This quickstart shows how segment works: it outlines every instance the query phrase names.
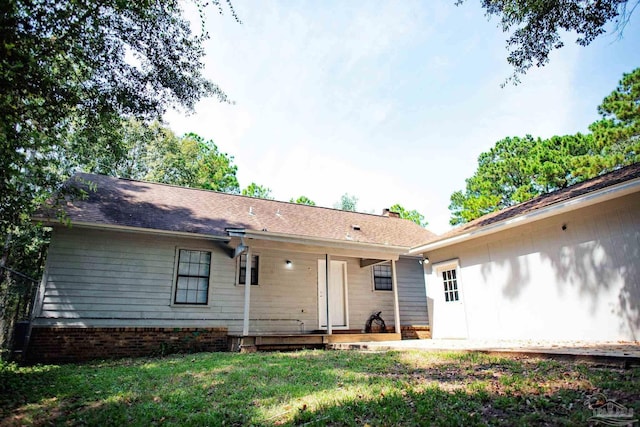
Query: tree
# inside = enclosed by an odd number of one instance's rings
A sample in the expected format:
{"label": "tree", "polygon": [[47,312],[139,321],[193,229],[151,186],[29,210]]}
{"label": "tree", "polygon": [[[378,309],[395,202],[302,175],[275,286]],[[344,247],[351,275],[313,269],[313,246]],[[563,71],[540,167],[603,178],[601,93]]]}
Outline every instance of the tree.
{"label": "tree", "polygon": [[[0,3],[0,142],[0,241],[3,247],[2,260],[4,268],[16,266],[24,271],[37,271],[41,258],[33,256],[22,237],[38,233],[28,221],[34,209],[58,190],[62,182],[81,165],[96,170],[109,168],[129,154],[124,141],[122,119],[137,118],[146,123],[159,118],[168,107],[180,107],[190,111],[201,97],[214,96],[225,102],[227,98],[220,88],[202,76],[204,50],[203,43],[208,37],[205,31],[198,35],[191,33],[189,21],[183,17],[179,0],[153,1],[88,0],[83,2],[63,0],[9,0]],[[12,277],[2,275],[0,286],[0,321],[6,321],[5,303],[16,295],[11,286]],[[139,158],[134,156],[128,174],[138,174]],[[37,253],[45,247],[46,237],[39,240]],[[203,16],[202,0],[193,0]],[[219,0],[211,2],[222,11]],[[30,265],[18,265],[23,260]]]}
{"label": "tree", "polygon": [[450,224],[457,225],[470,221],[483,215],[530,199],[538,195],[548,193],[594,177],[619,167],[640,161],[640,68],[624,75],[617,88],[604,99],[597,111],[604,117],[590,126],[591,133],[551,137],[547,139],[535,139],[531,136],[508,138],[498,141],[492,149],[479,156],[477,169],[473,176],[467,179],[465,191],[457,191],[452,194],[449,208],[451,212]]}
{"label": "tree", "polygon": [[617,87],[611,94],[606,97],[598,108],[599,114],[603,116],[601,120],[589,125],[594,137],[594,142],[599,154],[590,159],[589,169],[610,170],[619,165],[640,162],[640,67],[631,72],[624,74]]}
{"label": "tree", "polygon": [[118,131],[121,139],[120,147],[124,153],[116,155],[97,148],[77,144],[78,147],[93,150],[92,154],[73,152],[68,154],[67,160],[70,164],[70,169],[76,169],[88,172],[168,184],[206,189],[236,194],[241,191],[236,177],[237,166],[233,165],[233,157],[221,152],[212,140],[205,141],[201,136],[191,133],[179,138],[169,129],[163,126],[157,121],[149,125],[135,119],[130,119],[122,122],[121,127]]}
{"label": "tree", "polygon": [[236,176],[237,170],[237,166],[233,165],[233,157],[221,152],[212,140],[206,141],[197,134],[191,133],[182,138],[182,154],[186,160],[187,166],[192,172],[194,177],[194,182],[184,184],[188,186],[236,194],[239,194],[239,184]]}
{"label": "tree", "polygon": [[[506,43],[509,51],[507,61],[514,69],[514,74],[508,79],[518,84],[520,75],[524,75],[533,66],[542,67],[548,63],[550,51],[564,47],[561,32],[575,32],[577,36],[576,43],[582,46],[586,46],[599,36],[606,32],[605,27],[612,19],[617,25],[617,31],[621,34],[632,13],[640,2],[636,0],[561,0],[480,0],[488,16],[496,16],[500,18],[503,32],[511,34]],[[455,5],[460,5],[465,0],[457,0]]]}
{"label": "tree", "polygon": [[356,196],[346,193],[342,195],[340,200],[334,204],[334,208],[346,211],[351,211],[355,212],[357,208],[357,203],[358,199]]}
{"label": "tree", "polygon": [[425,217],[416,210],[409,211],[399,204],[397,203],[390,207],[390,211],[395,212],[399,214],[400,218],[409,220],[417,224],[422,227],[427,227],[428,223],[425,219]]}
{"label": "tree", "polygon": [[[0,234],[29,216],[31,209],[49,195],[71,171],[64,169],[67,154],[76,148],[88,163],[96,151],[120,156],[123,152],[119,131],[122,118],[136,117],[146,120],[157,118],[170,106],[178,106],[190,110],[200,98],[212,95],[225,102],[227,98],[220,88],[202,76],[205,32],[199,35],[192,34],[188,20],[183,17],[179,0],[126,2],[115,0],[74,2],[54,0],[29,1],[13,0],[0,3],[0,118],[0,183]],[[201,10],[200,0],[194,0]],[[73,133],[74,143],[69,142]],[[212,3],[221,7],[218,1]]]}
{"label": "tree", "polygon": [[300,196],[296,199],[291,198],[290,201],[290,203],[304,204],[305,205],[314,206],[317,204],[316,203],[307,197],[303,195],[301,196]]}
{"label": "tree", "polygon": [[525,138],[509,137],[497,142],[493,148],[479,156],[477,169],[473,176],[466,180],[466,187],[464,191],[457,191],[452,194],[449,208],[452,214],[450,222],[454,226],[467,222],[491,212],[505,208],[531,199],[536,196],[563,188],[590,177],[578,173],[579,162],[593,150],[593,138],[589,135],[576,134],[565,136],[555,136],[548,139],[534,138],[528,134]]}
{"label": "tree", "polygon": [[242,190],[242,195],[252,197],[272,200],[274,199],[271,195],[271,189],[257,184],[252,182],[249,186]]}

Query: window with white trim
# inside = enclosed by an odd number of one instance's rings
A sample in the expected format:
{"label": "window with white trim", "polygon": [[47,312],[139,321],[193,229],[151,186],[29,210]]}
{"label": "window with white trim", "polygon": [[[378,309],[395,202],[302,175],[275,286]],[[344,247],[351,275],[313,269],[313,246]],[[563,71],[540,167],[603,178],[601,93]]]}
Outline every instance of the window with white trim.
{"label": "window with white trim", "polygon": [[208,296],[210,272],[211,260],[211,252],[207,251],[180,249],[178,252],[178,264],[174,300],[174,304],[183,304],[206,305],[208,302]]}
{"label": "window with white trim", "polygon": [[374,290],[379,291],[391,291],[393,290],[391,265],[387,264],[379,264],[373,266]]}
{"label": "window with white trim", "polygon": [[[238,265],[237,283],[240,285],[245,285],[247,278],[247,255],[248,254],[244,253],[239,256]],[[252,255],[251,257],[252,259],[250,271],[250,285],[258,285],[259,271],[259,255]]]}
{"label": "window with white trim", "polygon": [[444,289],[445,301],[450,302],[459,301],[458,281],[457,280],[456,270],[454,267],[453,269],[445,270],[441,272]]}

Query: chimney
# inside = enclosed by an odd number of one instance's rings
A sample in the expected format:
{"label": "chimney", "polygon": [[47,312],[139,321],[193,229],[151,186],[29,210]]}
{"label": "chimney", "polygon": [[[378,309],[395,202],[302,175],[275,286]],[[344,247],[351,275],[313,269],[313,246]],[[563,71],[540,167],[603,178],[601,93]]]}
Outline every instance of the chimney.
{"label": "chimney", "polygon": [[387,217],[396,218],[400,218],[400,216],[398,212],[389,211],[391,210],[388,208],[384,208],[382,214],[382,216]]}

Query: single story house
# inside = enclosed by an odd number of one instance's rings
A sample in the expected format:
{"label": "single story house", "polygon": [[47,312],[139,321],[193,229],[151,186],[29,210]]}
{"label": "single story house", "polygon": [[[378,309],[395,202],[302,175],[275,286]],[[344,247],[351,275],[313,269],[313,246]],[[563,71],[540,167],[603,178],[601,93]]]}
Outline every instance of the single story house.
{"label": "single story house", "polygon": [[53,227],[44,275],[35,301],[28,341],[27,360],[59,361],[142,354],[185,349],[222,350],[228,348],[228,336],[237,337],[234,347],[268,344],[271,335],[306,337],[309,343],[340,338],[339,333],[361,334],[370,316],[381,311],[388,330],[383,339],[399,339],[402,334],[421,334],[429,324],[421,254],[409,255],[410,249],[436,237],[432,232],[387,211],[382,215],[373,215],[97,175],[79,174],[67,184],[86,192],[86,198],[69,199],[63,207],[71,226],[62,225],[52,209],[43,209],[35,219]]}
{"label": "single story house", "polygon": [[316,343],[363,332],[369,316],[380,311],[391,334],[346,337],[350,340],[399,339],[401,334],[419,336],[429,328],[433,338],[518,339],[609,341],[636,341],[640,340],[640,164],[636,164],[480,218],[439,236],[387,211],[382,215],[365,214],[82,173],[68,184],[87,190],[86,199],[68,201],[64,207],[72,226],[61,225],[53,211],[43,210],[37,219],[54,227],[46,267],[33,310],[27,359],[55,361],[191,349],[222,350],[229,348],[229,336],[235,349],[273,343],[272,337],[285,343],[294,337]]}
{"label": "single story house", "polygon": [[425,278],[433,338],[580,340],[593,341],[640,341],[640,162],[573,186],[482,217],[411,249],[410,253],[425,257]]}

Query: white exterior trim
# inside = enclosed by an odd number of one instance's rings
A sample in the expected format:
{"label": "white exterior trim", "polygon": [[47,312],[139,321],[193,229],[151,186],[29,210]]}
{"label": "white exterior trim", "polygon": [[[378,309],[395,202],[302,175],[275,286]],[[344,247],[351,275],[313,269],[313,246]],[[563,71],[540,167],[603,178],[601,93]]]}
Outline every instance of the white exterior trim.
{"label": "white exterior trim", "polygon": [[[212,299],[212,278],[214,257],[214,253],[210,248],[206,248],[194,246],[176,246],[175,248],[173,277],[172,282],[170,300],[170,305],[172,308],[185,309],[193,309],[193,307],[200,308],[210,308]],[[177,288],[177,284],[179,265],[179,255],[181,250],[207,252],[210,254],[209,273],[209,277],[207,283],[207,304],[185,303],[175,303]]]}
{"label": "white exterior trim", "polygon": [[401,325],[399,305],[398,288],[396,268],[396,261],[392,259],[391,264],[392,281],[394,305],[394,319],[395,333],[400,334],[401,332]]}
{"label": "white exterior trim", "polygon": [[407,252],[410,247],[399,246],[395,246],[383,244],[366,243],[362,242],[320,238],[309,236],[302,236],[279,233],[265,232],[251,230],[237,229],[229,229],[228,232],[230,237],[241,237],[280,242],[319,246],[324,246],[353,249],[355,248],[370,249],[374,249],[381,252],[387,252],[398,256]]}
{"label": "white exterior trim", "polygon": [[[326,307],[322,306],[320,297],[318,295],[318,328],[322,330],[326,327],[328,334],[332,334],[333,329],[349,329],[349,313],[348,270],[348,262],[341,260],[333,260],[329,254],[323,259],[318,259],[318,270],[320,270],[320,263],[324,262],[326,271],[325,284],[325,295]],[[333,325],[333,310],[331,309],[330,298],[330,283],[333,266],[331,266],[332,262],[340,265],[340,272],[342,277],[343,287],[342,289],[344,305],[344,315],[345,325],[337,326]],[[327,324],[323,326],[322,323],[322,317],[320,314],[323,309],[327,314]],[[318,280],[318,290],[322,284]]]}
{"label": "white exterior trim", "polygon": [[[463,289],[464,285],[461,276],[461,269],[458,257],[432,264],[431,281],[425,276],[427,284],[427,297],[434,300],[433,312],[431,313],[434,317],[429,320],[432,321],[432,333],[434,338],[467,338],[469,335],[469,330],[467,318],[465,295]],[[458,296],[459,299],[455,301],[445,301],[445,291],[441,285],[442,284],[441,273],[449,270],[455,270]],[[458,325],[451,328],[451,324]]]}
{"label": "white exterior trim", "polygon": [[[107,224],[102,224],[92,223],[73,221],[69,227],[70,228],[76,227],[81,228],[111,230],[135,233],[139,233],[157,235],[163,235],[185,237],[227,242],[230,240],[228,236],[217,236],[205,234],[155,229]],[[45,218],[35,217],[31,221],[44,223],[51,226],[62,225],[60,222]]]}

